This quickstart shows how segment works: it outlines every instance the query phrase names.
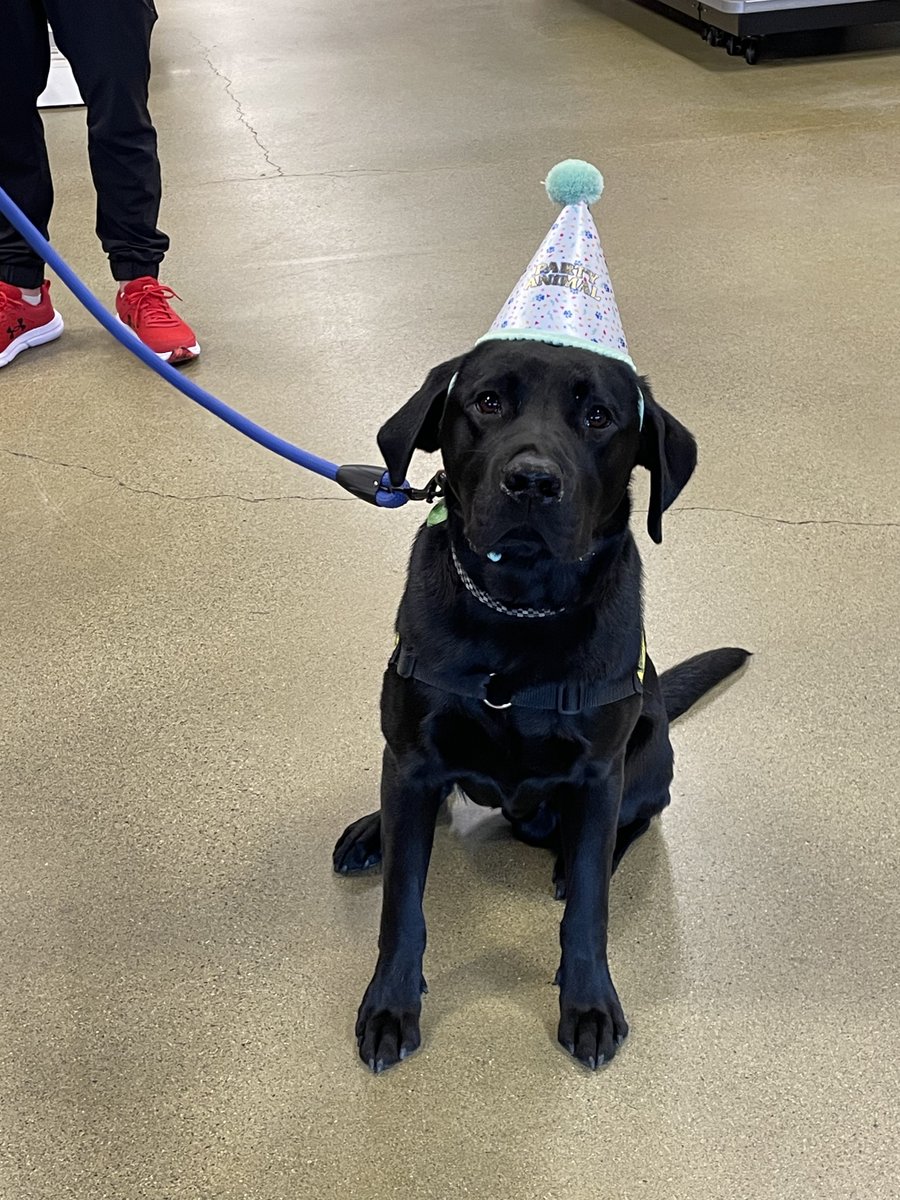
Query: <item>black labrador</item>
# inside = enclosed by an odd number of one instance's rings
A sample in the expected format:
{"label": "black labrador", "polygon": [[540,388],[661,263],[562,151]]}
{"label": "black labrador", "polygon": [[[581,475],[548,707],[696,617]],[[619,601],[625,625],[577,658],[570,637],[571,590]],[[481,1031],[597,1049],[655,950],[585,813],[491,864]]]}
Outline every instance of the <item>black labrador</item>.
{"label": "black labrador", "polygon": [[663,513],[681,492],[696,465],[696,444],[690,432],[654,401],[649,385],[625,363],[581,349],[525,341],[490,341],[432,370],[423,386],[380,430],[378,441],[394,485],[401,486],[415,448],[443,454],[446,497],[417,535],[396,626],[397,644],[384,677],[381,711],[385,739],[380,810],[350,825],[334,848],[334,869],[345,874],[384,862],[383,901],[377,966],[359,1011],[356,1031],[361,1058],[378,1073],[418,1048],[426,931],[422,903],[438,809],[454,787],[479,804],[501,809],[520,838],[556,850],[555,888],[566,904],[561,929],[559,1042],[591,1069],[611,1059],[629,1030],[606,961],[610,876],[627,848],[667,805],[674,764],[668,723],[744,662],[747,651],[724,648],[699,655],[658,676],[643,644],[641,560],[629,527],[631,473],[637,464],[650,471],[649,534],[658,544]]}

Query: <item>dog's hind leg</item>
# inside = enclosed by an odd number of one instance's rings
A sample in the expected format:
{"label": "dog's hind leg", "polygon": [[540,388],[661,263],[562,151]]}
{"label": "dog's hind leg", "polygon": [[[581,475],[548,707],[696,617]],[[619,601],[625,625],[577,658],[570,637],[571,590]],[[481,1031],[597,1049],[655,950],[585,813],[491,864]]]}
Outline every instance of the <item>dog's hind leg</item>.
{"label": "dog's hind leg", "polygon": [[[652,819],[662,813],[669,803],[670,797],[669,789],[673,770],[673,754],[665,718],[658,715],[655,719],[645,715],[640,718],[629,742],[625,767],[625,780],[612,863],[612,872],[616,870],[629,848],[649,829]],[[556,899],[566,899],[566,877],[564,857],[559,853],[554,867],[553,882]]]}
{"label": "dog's hind leg", "polygon": [[[651,818],[645,818],[636,820],[625,826],[618,826],[612,864],[612,873],[616,870],[623,857],[631,845],[650,828]],[[560,852],[555,861],[552,879],[555,899],[565,901],[567,892],[565,860],[564,855]]]}
{"label": "dog's hind leg", "polygon": [[380,812],[374,812],[356,820],[347,827],[336,844],[333,853],[333,865],[335,872],[342,874],[352,874],[362,872],[381,864],[382,854],[381,818]]}
{"label": "dog's hind leg", "polygon": [[622,858],[635,841],[649,829],[652,819],[660,815],[670,802],[670,786],[673,775],[673,753],[668,731],[668,721],[658,711],[654,717],[642,716],[636,726],[628,747],[625,770],[625,781],[613,859],[613,871],[617,868]]}
{"label": "dog's hind leg", "polygon": [[636,820],[625,826],[618,827],[612,866],[613,873],[630,846],[650,828],[651,818],[644,818]]}
{"label": "dog's hind leg", "polygon": [[[511,820],[512,832],[515,837],[529,845],[554,851],[556,855],[552,877],[555,899],[562,901],[566,899],[566,880],[565,861],[562,853],[558,811],[543,803],[531,819],[525,820]],[[614,872],[630,845],[650,827],[650,818],[644,817],[618,827],[612,867]],[[660,800],[658,812],[668,803],[667,794],[665,800]]]}
{"label": "dog's hind leg", "polygon": [[526,819],[518,818],[510,818],[513,835],[518,839],[529,845],[558,851],[561,846],[561,837],[559,829],[559,813],[548,802],[542,802],[531,816]]}
{"label": "dog's hind leg", "polygon": [[548,803],[544,801],[529,819],[511,819],[512,832],[514,837],[528,845],[552,851],[556,855],[552,878],[555,898],[563,901],[566,895],[564,858],[562,852],[559,812]]}

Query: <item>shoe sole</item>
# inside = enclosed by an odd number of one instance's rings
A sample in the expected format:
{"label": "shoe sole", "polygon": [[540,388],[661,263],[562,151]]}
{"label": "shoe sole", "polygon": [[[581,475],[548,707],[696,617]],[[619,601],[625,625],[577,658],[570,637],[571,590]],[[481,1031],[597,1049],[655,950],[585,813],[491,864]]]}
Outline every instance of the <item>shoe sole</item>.
{"label": "shoe sole", "polygon": [[[189,347],[179,347],[174,350],[166,352],[153,352],[158,358],[165,362],[172,362],[176,365],[181,365],[194,360],[201,352],[199,343],[195,343]],[[134,332],[133,328],[125,322],[116,313],[116,319],[120,325]]]}
{"label": "shoe sole", "polygon": [[14,340],[0,355],[0,368],[7,366],[23,351],[49,342],[58,338],[64,330],[64,323],[60,314],[54,308],[54,315],[51,321],[43,325],[27,331]]}

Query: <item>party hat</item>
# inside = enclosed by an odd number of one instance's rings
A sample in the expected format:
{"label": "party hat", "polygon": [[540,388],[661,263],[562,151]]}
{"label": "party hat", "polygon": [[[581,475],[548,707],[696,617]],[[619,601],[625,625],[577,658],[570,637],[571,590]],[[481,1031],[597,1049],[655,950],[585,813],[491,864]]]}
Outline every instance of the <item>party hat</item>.
{"label": "party hat", "polygon": [[634,365],[630,357],[599,236],[589,206],[602,195],[603,177],[597,168],[581,160],[565,160],[550,170],[545,187],[551,200],[564,207],[487,334],[482,339],[536,340],[587,349]]}

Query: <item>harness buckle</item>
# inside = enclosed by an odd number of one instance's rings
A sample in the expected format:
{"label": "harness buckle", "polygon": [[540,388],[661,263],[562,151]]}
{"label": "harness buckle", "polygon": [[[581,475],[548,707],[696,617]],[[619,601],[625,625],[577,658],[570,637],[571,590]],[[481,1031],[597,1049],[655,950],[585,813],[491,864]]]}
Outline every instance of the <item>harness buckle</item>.
{"label": "harness buckle", "polygon": [[[488,698],[489,693],[493,690],[497,690],[493,685],[492,681],[498,677],[493,672],[488,675],[488,679],[485,688],[485,695],[483,698],[483,703],[490,708],[496,710],[504,710],[512,707],[512,699],[500,702],[495,702]],[[500,696],[494,698],[499,701]],[[502,691],[499,695],[503,695]],[[506,695],[510,694],[507,691]]]}
{"label": "harness buckle", "polygon": [[581,683],[562,683],[557,690],[557,710],[560,715],[577,715],[585,708],[585,689]]}

